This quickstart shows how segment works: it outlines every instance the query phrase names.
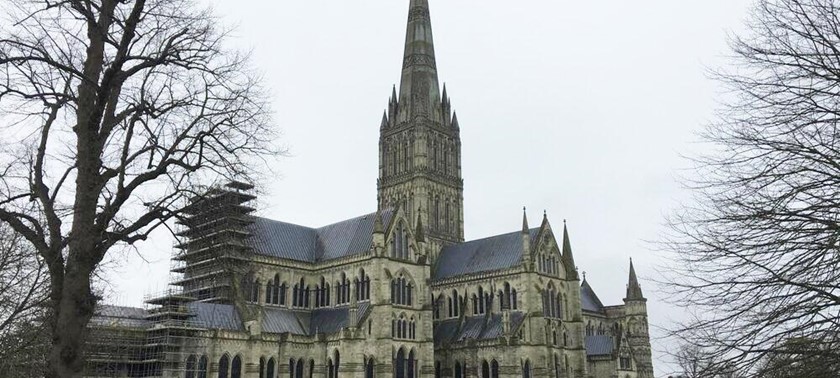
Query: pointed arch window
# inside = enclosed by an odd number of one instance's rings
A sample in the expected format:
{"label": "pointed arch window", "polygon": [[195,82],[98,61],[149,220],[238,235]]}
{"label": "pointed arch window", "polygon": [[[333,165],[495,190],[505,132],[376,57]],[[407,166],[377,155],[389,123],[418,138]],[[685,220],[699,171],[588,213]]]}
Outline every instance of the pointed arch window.
{"label": "pointed arch window", "polygon": [[185,378],[195,378],[196,374],[196,363],[197,363],[195,355],[191,355],[187,358],[186,363],[186,367]]}
{"label": "pointed arch window", "polygon": [[434,212],[433,223],[433,227],[436,231],[440,229],[440,199],[436,197],[434,201]]}
{"label": "pointed arch window", "polygon": [[491,363],[491,378],[499,378],[499,365],[498,363],[494,358]]}
{"label": "pointed arch window", "polygon": [[265,285],[265,304],[274,304],[274,281],[270,280],[267,281]]}
{"label": "pointed arch window", "polygon": [[438,164],[438,146],[437,142],[433,142],[433,154],[432,152],[433,166],[434,170],[436,171],[439,169]]}
{"label": "pointed arch window", "polygon": [[455,362],[454,371],[454,378],[463,378],[463,374],[462,367],[461,363],[458,361]]}
{"label": "pointed arch window", "polygon": [[315,307],[318,308],[322,307],[326,307],[330,305],[330,286],[324,277],[321,277],[318,285],[316,285],[315,292]]}
{"label": "pointed arch window", "polygon": [[448,201],[445,203],[444,212],[444,228],[445,232],[451,232],[451,226],[450,209],[450,205]]}
{"label": "pointed arch window", "polygon": [[399,305],[412,306],[413,304],[413,286],[407,278],[401,274],[401,275],[391,280],[391,303]]}
{"label": "pointed arch window", "polygon": [[207,378],[208,370],[208,359],[206,355],[202,355],[199,359],[198,363],[197,376],[199,378]]}
{"label": "pointed arch window", "polygon": [[490,378],[490,368],[488,363],[486,359],[482,361],[481,370],[481,378]]}
{"label": "pointed arch window", "polygon": [[295,374],[295,378],[303,378],[304,374],[304,363],[303,359],[298,359],[294,370]]}
{"label": "pointed arch window", "polygon": [[462,298],[458,294],[457,290],[453,290],[452,295],[449,299],[449,317],[456,317],[460,316],[460,306]]}
{"label": "pointed arch window", "polygon": [[228,378],[229,370],[229,356],[226,354],[220,358],[218,366],[218,378]]}
{"label": "pointed arch window", "polygon": [[372,358],[368,358],[365,364],[365,378],[374,378],[375,362],[375,360],[371,357]]}
{"label": "pointed arch window", "polygon": [[370,300],[370,277],[366,275],[364,269],[361,269],[359,275],[355,280],[356,285],[355,290],[356,301]]}
{"label": "pointed arch window", "polygon": [[440,319],[441,315],[441,308],[444,304],[443,296],[441,293],[436,300],[433,293],[432,295],[433,315],[433,319]]}
{"label": "pointed arch window", "polygon": [[273,357],[268,360],[266,368],[266,378],[275,378],[275,374],[276,362],[274,358]]}
{"label": "pointed arch window", "polygon": [[241,356],[238,355],[233,358],[231,365],[231,372],[230,377],[233,378],[241,378],[242,374],[242,361]]}
{"label": "pointed arch window", "polygon": [[402,157],[403,157],[402,161],[403,165],[403,172],[408,172],[409,170],[409,145],[407,142],[403,144],[402,152],[403,151]]}
{"label": "pointed arch window", "polygon": [[517,309],[517,297],[516,290],[508,282],[504,282],[504,291],[501,299],[503,299],[503,307],[507,309]]}
{"label": "pointed arch window", "polygon": [[522,376],[524,378],[531,378],[531,367],[529,359],[524,362]]}
{"label": "pointed arch window", "polygon": [[340,280],[336,282],[336,305],[346,304],[350,302],[350,281],[347,277],[345,273],[342,272]]}
{"label": "pointed arch window", "polygon": [[391,164],[392,170],[392,174],[396,175],[398,173],[399,165],[398,153],[397,148],[394,148],[392,152],[392,166]]}
{"label": "pointed arch window", "polygon": [[563,304],[562,293],[558,293],[551,283],[548,288],[543,291],[543,308],[544,316],[550,318],[561,318],[563,313]]}
{"label": "pointed arch window", "polygon": [[254,303],[258,303],[260,298],[260,291],[261,283],[257,280],[250,280],[250,278],[245,278],[248,280],[243,283],[245,284],[243,288],[246,297],[248,302]]}
{"label": "pointed arch window", "polygon": [[407,360],[406,373],[407,378],[415,378],[416,374],[416,358],[414,350],[412,349],[409,354],[409,356]]}
{"label": "pointed arch window", "polygon": [[395,378],[406,378],[405,373],[405,367],[406,363],[405,358],[405,353],[403,348],[400,348],[397,352],[393,363],[394,369],[394,374]]}
{"label": "pointed arch window", "polygon": [[309,378],[313,378],[314,374],[315,367],[315,363],[314,359],[310,359],[309,363],[308,376]]}
{"label": "pointed arch window", "polygon": [[409,260],[409,255],[410,244],[409,240],[408,229],[404,222],[399,222],[393,232],[393,240],[391,246],[391,257],[396,259]]}

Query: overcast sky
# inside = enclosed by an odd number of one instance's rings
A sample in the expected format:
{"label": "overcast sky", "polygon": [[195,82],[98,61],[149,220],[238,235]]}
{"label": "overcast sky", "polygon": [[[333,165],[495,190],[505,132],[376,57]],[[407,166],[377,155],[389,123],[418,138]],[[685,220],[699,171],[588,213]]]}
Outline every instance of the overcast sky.
{"label": "overcast sky", "polygon": [[[528,206],[531,225],[538,225],[544,208],[556,231],[567,218],[576,261],[605,305],[620,304],[624,295],[630,256],[642,278],[655,276],[657,268],[667,264],[648,242],[662,233],[663,216],[687,195],[675,179],[688,164],[680,155],[698,152],[696,133],[713,117],[719,86],[707,76],[707,68],[726,64],[727,35],[742,28],[749,0],[604,0],[600,1],[544,0],[430,0],[439,76],[445,82],[461,124],[466,236],[468,240],[520,229],[522,206]],[[267,192],[261,199],[260,215],[309,226],[320,226],[376,210],[378,127],[392,87],[399,82],[408,0],[294,1],[210,1],[224,23],[235,28],[233,45],[253,51],[253,66],[265,76],[264,84],[271,94],[282,143],[291,153],[276,166],[277,177],[267,178]],[[146,262],[132,254],[128,263],[108,268],[110,302],[140,306],[144,295],[165,289],[172,241],[163,235],[138,247]],[[664,326],[683,310],[665,304],[652,282],[643,281],[652,327]],[[662,352],[670,344],[654,339],[654,358],[658,376],[668,372]]]}

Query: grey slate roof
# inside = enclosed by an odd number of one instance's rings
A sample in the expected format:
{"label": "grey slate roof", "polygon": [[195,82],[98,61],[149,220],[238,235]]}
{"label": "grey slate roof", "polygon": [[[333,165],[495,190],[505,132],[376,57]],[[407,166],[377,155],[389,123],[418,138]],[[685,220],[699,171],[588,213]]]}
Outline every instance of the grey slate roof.
{"label": "grey slate roof", "polygon": [[197,302],[192,302],[186,305],[190,312],[196,316],[193,319],[195,326],[211,329],[216,329],[235,330],[240,331],[244,330],[240,315],[234,306],[229,304],[217,304]]}
{"label": "grey slate roof", "polygon": [[604,306],[591,287],[585,279],[581,286],[581,306],[582,310],[586,311],[602,313],[604,312]]}
{"label": "grey slate roof", "polygon": [[615,342],[612,336],[606,335],[585,336],[585,348],[588,356],[598,356],[611,355],[614,349]]}
{"label": "grey slate roof", "polygon": [[262,327],[263,332],[270,333],[289,333],[299,335],[304,335],[308,333],[297,312],[286,309],[276,308],[265,308],[264,311]]}
{"label": "grey slate roof", "polygon": [[[484,315],[465,317],[461,323],[461,319],[450,319],[439,322],[434,326],[434,343],[438,346],[443,344],[463,342],[467,340],[488,340],[497,338],[503,336],[503,331],[502,314],[495,313],[490,315],[489,319]],[[510,312],[511,329],[515,329],[521,324],[524,319],[524,312]]]}
{"label": "grey slate roof", "polygon": [[148,314],[143,308],[128,307],[108,305],[97,305],[94,315],[89,322],[92,326],[133,328],[146,329],[154,323],[145,319]]}
{"label": "grey slate roof", "polygon": [[[437,262],[433,276],[433,280],[440,280],[457,276],[508,269],[519,265],[523,254],[522,231],[514,232],[448,246],[443,248]],[[529,235],[533,244],[540,228],[529,229]]]}
{"label": "grey slate roof", "polygon": [[[328,334],[337,333],[343,328],[348,326],[349,320],[349,307],[343,306],[344,307],[318,309],[306,312],[296,311],[279,308],[266,308],[264,314],[262,327],[264,332],[271,333],[289,333],[299,335],[313,335],[317,333]],[[366,316],[370,308],[369,302],[359,302],[357,315],[360,320]]]}
{"label": "grey slate roof", "polygon": [[[312,335],[319,333],[329,334],[338,332],[343,328],[348,326],[349,322],[349,307],[321,309],[312,311],[310,321],[309,334]],[[370,309],[370,302],[358,302],[357,319],[361,320],[366,317]]]}
{"label": "grey slate roof", "polygon": [[[369,251],[372,243],[372,235],[375,212],[319,228],[312,228],[255,216],[254,222],[248,229],[252,235],[249,242],[256,253],[269,256],[305,262],[315,262],[341,258]],[[382,210],[382,216],[384,224],[389,224],[394,214],[392,209]]]}

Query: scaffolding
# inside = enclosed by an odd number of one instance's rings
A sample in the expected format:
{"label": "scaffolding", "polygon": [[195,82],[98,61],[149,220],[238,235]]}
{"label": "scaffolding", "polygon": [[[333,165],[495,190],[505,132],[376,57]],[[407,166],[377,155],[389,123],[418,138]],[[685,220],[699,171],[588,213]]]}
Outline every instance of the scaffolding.
{"label": "scaffolding", "polygon": [[241,182],[233,182],[210,189],[206,194],[192,199],[178,222],[180,230],[177,235],[181,241],[175,247],[177,251],[172,259],[170,289],[163,293],[145,297],[145,309],[105,306],[89,328],[85,377],[186,377],[190,369],[196,377],[196,366],[187,362],[191,356],[202,356],[207,348],[207,325],[197,319],[189,304],[197,302],[230,304],[237,305],[243,303],[243,281],[248,281],[247,273],[250,266],[251,249],[246,240],[251,237],[248,227],[253,223],[252,213],[255,209],[247,204],[257,198],[250,193],[254,186]]}
{"label": "scaffolding", "polygon": [[251,237],[248,227],[254,222],[251,214],[255,209],[247,204],[256,198],[250,192],[252,185],[233,181],[224,187],[210,190],[207,195],[194,199],[185,212],[186,216],[178,222],[185,228],[177,235],[187,240],[175,247],[180,250],[173,259],[184,264],[174,268],[173,272],[183,274],[182,278],[173,282],[184,294],[202,302],[221,303],[234,303],[240,293],[237,289],[240,280],[235,279],[247,271],[252,250],[246,240]]}

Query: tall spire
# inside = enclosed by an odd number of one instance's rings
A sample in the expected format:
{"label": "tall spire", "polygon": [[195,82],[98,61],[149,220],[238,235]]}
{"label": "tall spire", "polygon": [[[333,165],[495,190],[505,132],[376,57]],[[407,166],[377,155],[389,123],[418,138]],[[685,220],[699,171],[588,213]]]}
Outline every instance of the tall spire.
{"label": "tall spire", "polygon": [[630,265],[629,278],[627,288],[626,296],[625,300],[645,300],[633,265],[632,258],[630,260]]}
{"label": "tall spire", "polygon": [[[460,134],[448,95],[449,88],[442,94],[437,71],[428,0],[410,0],[405,41],[405,47],[399,88],[395,87],[388,102],[387,117],[383,116],[380,126],[379,149],[379,175],[377,183],[377,201],[381,209],[403,206],[408,217],[421,219],[425,238],[431,244],[439,246],[463,241],[463,181],[461,177],[461,149]],[[413,209],[419,209],[415,215]]]}
{"label": "tall spire", "polygon": [[443,123],[441,108],[440,90],[437,72],[428,0],[411,0],[410,2],[403,63],[399,94],[399,110],[397,123],[412,120],[418,117],[425,117]]}

